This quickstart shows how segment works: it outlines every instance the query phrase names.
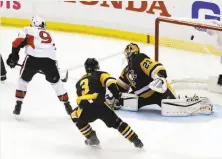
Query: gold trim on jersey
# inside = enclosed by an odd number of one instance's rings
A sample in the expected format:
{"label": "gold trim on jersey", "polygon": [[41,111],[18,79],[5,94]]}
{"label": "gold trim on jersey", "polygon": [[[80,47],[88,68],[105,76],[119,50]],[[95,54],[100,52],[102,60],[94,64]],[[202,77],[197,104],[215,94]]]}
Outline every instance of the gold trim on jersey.
{"label": "gold trim on jersey", "polygon": [[145,58],[140,64],[141,69],[142,69],[145,74],[151,77],[151,74],[152,72],[155,68],[156,67],[162,64],[160,64],[160,63],[155,61],[148,58]]}
{"label": "gold trim on jersey", "polygon": [[176,95],[175,90],[174,90],[169,82],[167,82],[167,87],[176,98]]}
{"label": "gold trim on jersey", "polygon": [[79,106],[76,111],[75,109],[75,111],[71,113],[71,117],[74,118],[79,118],[82,112],[82,110]]}
{"label": "gold trim on jersey", "polygon": [[144,98],[148,98],[152,96],[155,92],[156,91],[150,90],[149,91],[144,93],[138,96]]}
{"label": "gold trim on jersey", "polygon": [[159,71],[163,70],[164,72],[165,68],[161,65],[157,66],[151,73],[151,78],[155,79],[155,75],[156,75],[159,76],[157,75]]}
{"label": "gold trim on jersey", "polygon": [[100,81],[103,87],[105,87],[105,83],[106,79],[112,77],[107,73],[102,73],[100,77]]}
{"label": "gold trim on jersey", "polygon": [[89,94],[81,96],[78,96],[76,100],[77,104],[78,104],[83,100],[92,100],[97,98],[98,94],[99,93],[95,93],[93,94]]}
{"label": "gold trim on jersey", "polygon": [[112,84],[116,84],[116,80],[112,78],[111,78],[107,80],[106,83],[106,87],[108,87]]}

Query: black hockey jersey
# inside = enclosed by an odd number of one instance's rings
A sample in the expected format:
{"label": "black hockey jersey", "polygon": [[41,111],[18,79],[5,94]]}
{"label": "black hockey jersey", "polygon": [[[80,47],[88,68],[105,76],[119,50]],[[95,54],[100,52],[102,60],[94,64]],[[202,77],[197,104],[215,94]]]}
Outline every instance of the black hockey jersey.
{"label": "black hockey jersey", "polygon": [[116,85],[116,79],[112,77],[106,72],[99,71],[95,71],[95,72],[85,74],[76,84],[77,98],[77,104],[80,104],[82,100],[83,101],[87,101],[90,102],[91,100],[95,100],[97,99],[101,101],[99,102],[104,102],[105,100],[106,87],[110,89],[111,92],[117,96],[118,92],[119,93],[118,89]]}
{"label": "black hockey jersey", "polygon": [[118,80],[117,79],[117,84],[119,88],[122,92],[128,92],[130,88],[132,89],[133,93],[134,93],[141,97],[146,98],[147,98],[154,94],[154,91],[148,88],[149,83],[153,81],[157,75],[166,78],[167,76],[166,71],[162,64],[149,58],[148,56],[142,53],[138,54],[134,55],[131,62],[124,68]]}

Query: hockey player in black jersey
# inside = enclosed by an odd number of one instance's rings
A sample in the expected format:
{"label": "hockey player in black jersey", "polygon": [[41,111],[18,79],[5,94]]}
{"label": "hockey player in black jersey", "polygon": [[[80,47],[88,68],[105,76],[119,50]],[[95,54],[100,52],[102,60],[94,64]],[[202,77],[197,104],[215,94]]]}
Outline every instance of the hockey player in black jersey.
{"label": "hockey player in black jersey", "polygon": [[0,75],[0,81],[5,81],[7,79],[6,74],[7,72],[5,68],[4,62],[0,53],[0,68],[1,66],[0,72],[1,70]]}
{"label": "hockey player in black jersey", "polygon": [[133,94],[138,97],[138,105],[134,104],[136,108],[134,109],[138,109],[144,106],[152,104],[156,104],[161,105],[161,99],[176,99],[174,91],[171,86],[167,81],[167,73],[163,65],[160,63],[151,59],[145,54],[140,52],[138,45],[134,43],[131,43],[125,48],[124,53],[128,63],[126,67],[123,70],[117,82],[118,87],[121,92],[126,92],[128,93],[130,89],[132,90],[131,94]]}
{"label": "hockey player in black jersey", "polygon": [[116,115],[112,109],[112,105],[108,105],[105,101],[105,97],[106,89],[107,88],[112,92],[115,99],[113,102],[118,103],[120,95],[119,96],[119,91],[117,87],[115,78],[112,77],[106,72],[99,71],[99,65],[98,61],[94,58],[88,58],[85,62],[85,67],[86,73],[76,84],[77,98],[77,102],[78,106],[71,115],[73,121],[82,134],[86,137],[85,143],[92,146],[99,145],[100,142],[97,137],[96,133],[88,123],[93,122],[98,119],[101,119],[108,127],[116,129],[127,139],[131,142],[134,143],[135,147],[142,148],[143,144],[135,132],[131,129],[129,125]]}
{"label": "hockey player in black jersey", "polygon": [[116,106],[113,108],[118,109],[136,111],[142,107],[147,105],[156,104],[161,106],[161,114],[164,116],[187,116],[197,114],[213,114],[213,106],[210,100],[206,97],[199,97],[195,95],[192,97],[178,98],[177,99],[173,89],[170,84],[167,80],[167,72],[162,64],[149,58],[146,54],[140,52],[138,45],[134,43],[130,43],[125,49],[124,53],[128,63],[126,67],[123,70],[117,82],[117,86],[122,93],[119,104],[121,106]]}

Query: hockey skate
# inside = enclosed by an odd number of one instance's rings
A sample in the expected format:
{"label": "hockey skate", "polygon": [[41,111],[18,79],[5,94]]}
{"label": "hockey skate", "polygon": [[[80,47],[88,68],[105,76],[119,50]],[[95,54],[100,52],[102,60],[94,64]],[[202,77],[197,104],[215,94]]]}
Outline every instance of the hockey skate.
{"label": "hockey skate", "polygon": [[142,148],[143,147],[143,143],[142,142],[138,137],[139,136],[135,136],[132,140],[133,143],[136,148]]}
{"label": "hockey skate", "polygon": [[72,106],[71,108],[70,102],[65,102],[67,103],[64,103],[66,111],[68,115],[71,115],[72,111],[73,113]]}
{"label": "hockey skate", "polygon": [[17,101],[15,107],[14,112],[13,110],[13,114],[18,115],[20,114],[22,105],[22,101]]}
{"label": "hockey skate", "polygon": [[99,139],[98,139],[95,131],[93,131],[90,135],[85,141],[85,144],[91,146],[95,147],[99,147],[100,142]]}

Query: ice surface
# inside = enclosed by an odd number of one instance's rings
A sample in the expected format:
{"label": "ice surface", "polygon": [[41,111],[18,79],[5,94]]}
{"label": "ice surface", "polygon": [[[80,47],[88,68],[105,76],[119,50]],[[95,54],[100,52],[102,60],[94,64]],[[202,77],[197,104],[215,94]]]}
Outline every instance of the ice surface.
{"label": "ice surface", "polygon": [[[4,84],[0,84],[0,158],[5,159],[105,159],[192,159],[222,159],[222,108],[215,106],[215,114],[208,116],[199,116],[174,118],[164,117],[160,116],[160,109],[156,106],[148,107],[143,109],[138,112],[118,112],[121,118],[129,123],[138,134],[145,144],[144,150],[140,151],[127,141],[115,130],[106,128],[105,124],[100,121],[97,121],[91,125],[96,130],[101,142],[102,149],[92,149],[85,146],[83,137],[67,115],[63,106],[58,100],[50,84],[45,81],[43,75],[36,75],[33,80],[29,85],[27,95],[24,101],[22,112],[19,121],[15,120],[12,112],[14,108],[15,101],[14,96],[19,74],[19,68],[11,69],[7,67],[8,74],[7,75],[8,79]],[[53,32],[58,52],[57,58],[61,70],[72,68],[69,81],[64,84],[69,94],[72,105],[75,106],[75,81],[84,74],[83,63],[87,57],[93,57],[101,59],[101,69],[110,72],[113,76],[118,77],[123,67],[123,57],[122,52],[128,41],[124,41],[84,35]],[[210,55],[194,54],[165,48],[161,48],[160,60],[167,69],[169,78],[172,79],[191,76],[205,78],[210,75],[216,75],[221,71],[218,57]],[[0,30],[0,51],[5,61],[11,50],[11,42],[17,35],[18,29],[1,27]],[[212,100],[221,103],[221,95],[217,95],[201,90],[183,90],[178,93],[192,95],[195,93],[211,97]],[[147,53],[152,59],[154,49],[151,45],[139,44],[141,51]],[[20,64],[24,58],[24,54],[20,53]],[[105,58],[110,55],[114,57]]]}

